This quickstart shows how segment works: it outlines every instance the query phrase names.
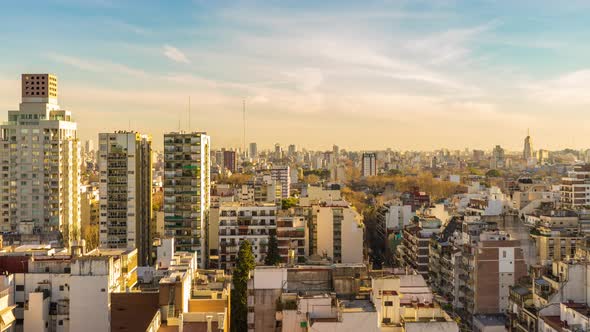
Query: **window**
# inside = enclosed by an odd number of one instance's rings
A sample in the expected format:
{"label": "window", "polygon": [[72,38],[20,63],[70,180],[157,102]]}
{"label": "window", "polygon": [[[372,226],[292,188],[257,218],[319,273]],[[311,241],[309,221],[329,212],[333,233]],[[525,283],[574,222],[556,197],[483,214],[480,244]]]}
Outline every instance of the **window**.
{"label": "window", "polygon": [[24,290],[24,285],[16,285],[16,291],[24,291],[25,289]]}
{"label": "window", "polygon": [[60,291],[64,291],[64,286],[62,285],[60,285],[59,288]]}
{"label": "window", "polygon": [[389,307],[393,306],[393,302],[391,301],[384,301],[384,306],[388,306]]}
{"label": "window", "polygon": [[62,326],[63,324],[63,320],[59,320],[58,323],[59,326]]}

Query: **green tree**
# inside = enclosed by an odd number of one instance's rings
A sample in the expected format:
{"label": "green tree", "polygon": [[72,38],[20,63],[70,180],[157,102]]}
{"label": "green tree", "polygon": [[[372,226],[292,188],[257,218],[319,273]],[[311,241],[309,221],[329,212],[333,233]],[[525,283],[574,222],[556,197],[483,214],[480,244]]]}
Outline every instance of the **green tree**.
{"label": "green tree", "polygon": [[274,233],[271,233],[268,244],[267,254],[265,258],[265,265],[269,266],[278,265],[281,261],[281,259],[278,248],[278,244],[276,236]]}
{"label": "green tree", "polygon": [[286,198],[281,200],[281,209],[283,210],[287,210],[292,207],[296,206],[298,203],[298,199],[294,197],[289,197],[291,198]]}
{"label": "green tree", "polygon": [[487,178],[488,177],[499,177],[501,176],[501,172],[500,171],[495,169],[491,169],[485,174]]}
{"label": "green tree", "polygon": [[232,277],[233,288],[231,292],[231,323],[230,328],[232,332],[247,331],[247,283],[250,277],[250,272],[255,268],[255,259],[252,250],[251,244],[247,241],[243,241],[240,246],[236,262],[236,266],[233,272]]}

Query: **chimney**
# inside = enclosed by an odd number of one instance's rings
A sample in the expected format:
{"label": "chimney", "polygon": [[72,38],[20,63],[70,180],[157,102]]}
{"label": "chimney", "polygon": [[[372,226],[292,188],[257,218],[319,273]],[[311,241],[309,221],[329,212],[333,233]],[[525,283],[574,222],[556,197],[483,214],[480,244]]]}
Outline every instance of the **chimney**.
{"label": "chimney", "polygon": [[213,317],[212,315],[208,315],[206,316],[207,324],[207,332],[213,332],[212,329],[212,321]]}

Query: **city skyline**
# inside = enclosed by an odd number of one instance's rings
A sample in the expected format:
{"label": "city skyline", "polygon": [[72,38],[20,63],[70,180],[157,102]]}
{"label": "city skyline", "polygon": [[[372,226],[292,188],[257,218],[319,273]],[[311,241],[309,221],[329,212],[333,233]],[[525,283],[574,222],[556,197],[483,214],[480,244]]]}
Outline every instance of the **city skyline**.
{"label": "city skyline", "polygon": [[[213,137],[212,147],[242,147],[242,101],[246,99],[247,113],[246,143],[257,142],[264,150],[278,142],[285,146],[293,142],[310,149],[329,149],[334,143],[344,148],[359,150],[385,149],[420,150],[476,148],[490,150],[498,143],[509,150],[520,151],[527,127],[531,129],[537,149],[587,148],[583,129],[590,124],[583,112],[589,101],[583,88],[590,80],[587,59],[588,47],[576,41],[589,29],[583,23],[589,6],[583,2],[511,4],[509,12],[501,3],[440,2],[435,5],[411,2],[332,3],[316,4],[309,2],[264,4],[253,2],[210,4],[206,2],[182,2],[170,9],[162,1],[140,6],[133,2],[55,0],[27,8],[19,4],[6,4],[1,25],[5,61],[0,66],[0,116],[18,108],[20,72],[52,72],[62,79],[60,105],[74,113],[81,139],[97,141],[97,133],[112,130],[134,130],[154,136],[154,149],[161,150],[163,133],[181,130],[205,131]],[[31,44],[23,42],[31,35],[46,35],[46,24],[51,24],[52,34]],[[192,104],[190,127],[188,123],[188,98]],[[22,17],[32,18],[22,26]]]}

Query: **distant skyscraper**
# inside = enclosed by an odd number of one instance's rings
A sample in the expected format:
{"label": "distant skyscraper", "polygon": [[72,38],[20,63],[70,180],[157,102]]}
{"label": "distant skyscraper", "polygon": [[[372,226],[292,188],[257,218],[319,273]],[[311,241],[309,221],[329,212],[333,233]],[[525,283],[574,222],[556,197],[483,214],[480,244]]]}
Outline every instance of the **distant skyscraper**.
{"label": "distant skyscraper", "polygon": [[524,141],[523,158],[525,160],[529,160],[533,158],[533,151],[532,140],[530,136],[530,133],[527,133],[527,135]]}
{"label": "distant skyscraper", "polygon": [[83,152],[88,153],[94,151],[94,141],[92,140],[87,140],[85,143],[85,151]]}
{"label": "distant skyscraper", "polygon": [[236,152],[234,151],[227,150],[223,152],[223,164],[225,169],[231,171],[229,172],[235,173],[237,169],[236,160]]}
{"label": "distant skyscraper", "polygon": [[499,145],[496,145],[492,153],[492,156],[490,162],[490,168],[494,169],[501,168],[505,167],[505,152],[503,148]]}
{"label": "distant skyscraper", "polygon": [[373,176],[377,175],[377,158],[376,153],[363,153],[362,158],[362,168],[361,175],[364,177]]}
{"label": "distant skyscraper", "polygon": [[23,233],[61,231],[66,245],[80,237],[80,149],[77,134],[77,125],[73,120],[70,111],[62,110],[58,104],[58,88],[56,76],[49,74],[22,74],[22,100],[18,111],[8,111],[8,121],[0,126],[0,161],[4,161],[0,174],[0,231],[17,231]]}
{"label": "distant skyscraper", "polygon": [[138,264],[144,266],[149,265],[153,239],[151,234],[152,214],[152,160],[151,137],[133,132],[99,133],[99,160],[100,180],[99,189],[100,193],[99,242],[100,247],[107,248],[120,248],[127,249],[138,248]]}
{"label": "distant skyscraper", "polygon": [[249,157],[252,158],[257,158],[258,156],[257,145],[258,144],[253,142],[249,144]]}
{"label": "distant skyscraper", "polygon": [[210,205],[210,137],[204,133],[197,132],[187,133],[170,133],[164,135],[164,162],[165,166],[164,179],[164,199],[165,231],[166,235],[175,237],[176,251],[194,251],[198,253],[199,266],[204,267],[208,257],[203,256],[207,252],[206,233],[207,218]]}
{"label": "distant skyscraper", "polygon": [[282,157],[282,149],[279,143],[277,143],[275,144],[275,148],[274,155],[275,159],[281,159]]}
{"label": "distant skyscraper", "polygon": [[294,156],[296,153],[297,152],[296,145],[292,144],[290,146],[289,144],[288,151],[288,155],[290,156]]}

